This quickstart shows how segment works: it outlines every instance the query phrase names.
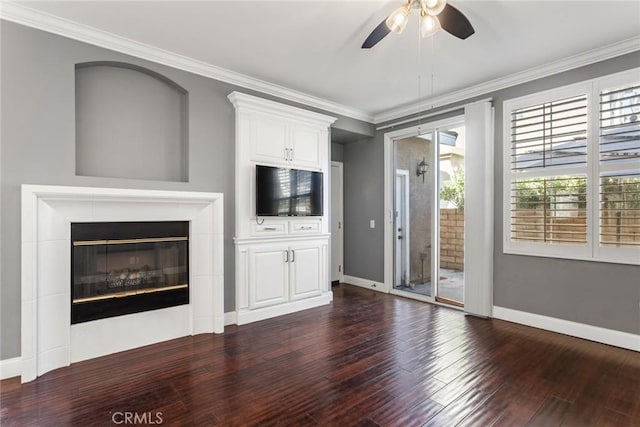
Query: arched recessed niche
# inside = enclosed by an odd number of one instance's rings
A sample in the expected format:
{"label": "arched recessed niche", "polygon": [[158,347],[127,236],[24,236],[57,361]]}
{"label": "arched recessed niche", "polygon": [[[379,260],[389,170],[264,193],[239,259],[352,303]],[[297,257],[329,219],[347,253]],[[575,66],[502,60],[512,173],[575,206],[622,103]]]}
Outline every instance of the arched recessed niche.
{"label": "arched recessed niche", "polygon": [[116,62],[92,62],[75,65],[76,142],[76,175],[100,177],[188,182],[188,95],[186,90],[167,78],[153,71],[134,65]]}

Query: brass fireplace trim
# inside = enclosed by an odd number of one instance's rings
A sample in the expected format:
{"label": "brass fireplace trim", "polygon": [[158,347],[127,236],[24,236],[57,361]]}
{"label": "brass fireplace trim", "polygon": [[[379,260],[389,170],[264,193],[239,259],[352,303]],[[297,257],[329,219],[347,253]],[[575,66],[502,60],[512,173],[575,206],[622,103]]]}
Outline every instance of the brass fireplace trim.
{"label": "brass fireplace trim", "polygon": [[81,246],[104,245],[127,244],[144,243],[168,242],[183,241],[189,241],[188,237],[165,237],[163,238],[148,238],[126,239],[102,240],[76,241],[73,242],[73,246]]}
{"label": "brass fireplace trim", "polygon": [[180,285],[168,286],[160,288],[150,288],[134,290],[129,291],[96,296],[73,299],[73,304],[83,303],[109,299],[125,297],[143,294],[174,290],[187,288],[189,284],[178,284]]}

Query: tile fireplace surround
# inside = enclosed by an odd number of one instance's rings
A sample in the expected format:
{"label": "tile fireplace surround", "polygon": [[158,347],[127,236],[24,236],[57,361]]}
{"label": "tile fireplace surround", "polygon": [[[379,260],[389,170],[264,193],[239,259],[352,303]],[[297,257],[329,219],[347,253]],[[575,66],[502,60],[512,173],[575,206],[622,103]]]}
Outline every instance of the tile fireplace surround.
{"label": "tile fireplace surround", "polygon": [[[71,363],[175,338],[201,333],[222,333],[224,329],[223,287],[223,194],[211,193],[56,186],[22,185],[21,310],[22,382],[28,382],[45,373]],[[190,221],[189,261],[190,279],[190,304],[71,325],[70,316],[70,278],[71,273],[70,224],[74,222],[115,222],[119,221]]]}

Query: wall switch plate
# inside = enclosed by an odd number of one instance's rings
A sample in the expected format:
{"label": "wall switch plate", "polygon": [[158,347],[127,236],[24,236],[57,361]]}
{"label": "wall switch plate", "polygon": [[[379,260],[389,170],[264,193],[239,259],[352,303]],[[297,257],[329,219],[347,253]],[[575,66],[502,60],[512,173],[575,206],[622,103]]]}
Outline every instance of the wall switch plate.
{"label": "wall switch plate", "polygon": [[374,229],[375,227],[375,220],[371,219],[370,222],[369,226],[370,226],[371,229]]}

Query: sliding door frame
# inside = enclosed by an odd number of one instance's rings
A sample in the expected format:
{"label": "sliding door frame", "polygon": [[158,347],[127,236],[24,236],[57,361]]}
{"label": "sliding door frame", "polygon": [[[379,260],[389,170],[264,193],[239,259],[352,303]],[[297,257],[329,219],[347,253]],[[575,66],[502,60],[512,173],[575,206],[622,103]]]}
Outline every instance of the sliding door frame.
{"label": "sliding door frame", "polygon": [[440,304],[434,298],[436,282],[439,276],[439,268],[435,268],[439,265],[439,203],[433,203],[434,208],[431,213],[432,235],[431,241],[432,249],[432,262],[430,266],[432,275],[431,286],[431,297],[415,293],[394,289],[394,244],[395,240],[394,219],[395,158],[394,147],[397,140],[413,137],[430,132],[434,135],[433,156],[435,164],[429,169],[434,178],[436,193],[432,200],[439,200],[437,190],[439,183],[439,148],[436,133],[437,129],[444,129],[465,123],[465,116],[463,114],[452,117],[385,133],[384,138],[384,277],[385,292],[436,304]]}

